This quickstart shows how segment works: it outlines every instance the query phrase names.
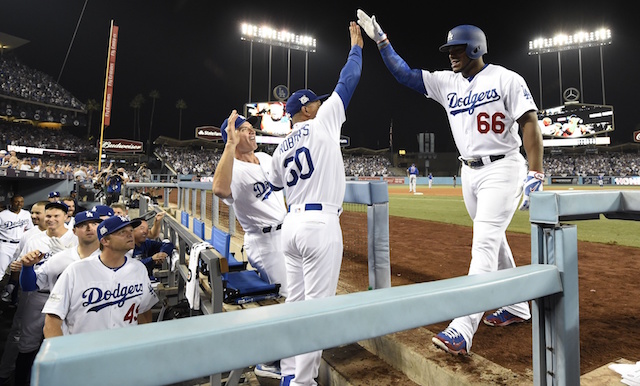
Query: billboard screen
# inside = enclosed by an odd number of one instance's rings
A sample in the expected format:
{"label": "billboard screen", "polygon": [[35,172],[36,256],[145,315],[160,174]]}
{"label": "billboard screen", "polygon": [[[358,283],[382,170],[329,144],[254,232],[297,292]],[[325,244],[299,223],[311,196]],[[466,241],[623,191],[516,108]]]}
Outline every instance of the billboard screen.
{"label": "billboard screen", "polygon": [[259,129],[268,134],[280,136],[285,136],[291,132],[290,119],[285,112],[285,102],[261,102],[259,103],[250,103],[245,105],[245,114],[247,117],[252,116],[257,116],[261,118],[260,120]]}
{"label": "billboard screen", "polygon": [[614,130],[614,122],[613,107],[605,105],[581,104],[577,103],[575,104],[565,104],[565,105],[538,111],[538,120],[542,133],[545,138],[578,138],[591,137],[610,132]]}

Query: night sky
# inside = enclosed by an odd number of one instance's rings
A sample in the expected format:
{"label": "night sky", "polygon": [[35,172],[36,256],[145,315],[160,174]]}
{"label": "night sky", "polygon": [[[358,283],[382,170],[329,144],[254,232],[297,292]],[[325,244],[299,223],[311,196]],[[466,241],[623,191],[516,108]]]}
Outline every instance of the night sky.
{"label": "night sky", "polygon": [[[614,106],[616,130],[611,135],[613,145],[633,141],[632,134],[640,122],[633,102],[640,79],[637,63],[640,29],[622,2],[554,1],[532,2],[528,9],[524,2],[430,2],[399,6],[407,2],[337,2],[277,2],[169,1],[104,1],[90,0],[87,4],[60,80],[61,85],[85,103],[90,98],[102,101],[109,27],[112,18],[120,28],[116,64],[112,124],[105,131],[105,138],[133,138],[134,113],[129,104],[137,93],[147,98],[141,110],[141,123],[144,141],[149,129],[152,102],[148,92],[155,89],[161,93],[156,105],[151,136],[165,135],[178,138],[179,113],[175,106],[178,99],[184,99],[188,107],[183,111],[182,139],[193,138],[196,126],[207,125],[219,126],[233,108],[240,110],[249,97],[249,43],[240,40],[240,24],[244,21],[313,36],[318,40],[317,52],[309,54],[308,86],[319,94],[332,92],[349,50],[348,22],[355,19],[355,10],[360,7],[376,16],[396,50],[412,67],[432,70],[449,69],[447,55],[437,52],[449,29],[458,24],[475,24],[486,32],[489,52],[484,62],[499,64],[520,73],[526,80],[538,106],[546,108],[561,105],[557,53],[542,55],[543,94],[541,102],[538,75],[538,56],[527,56],[528,41],[538,37],[550,37],[560,31],[570,33],[607,27],[612,29],[613,44],[603,49],[606,104]],[[343,133],[351,137],[351,145],[376,149],[389,147],[389,126],[393,119],[394,150],[418,151],[416,135],[421,132],[436,132],[436,152],[455,151],[444,112],[440,105],[398,84],[387,71],[373,42],[365,36],[363,74],[348,111]],[[0,0],[0,31],[31,41],[13,52],[24,64],[58,78],[85,0]],[[599,48],[582,49],[583,103],[603,103]],[[263,101],[269,97],[268,46],[253,44],[253,99]],[[577,50],[561,54],[562,86],[579,88],[579,70]],[[271,87],[287,83],[287,50],[274,46]],[[292,50],[291,91],[304,87],[304,53]],[[99,127],[99,119],[94,119],[95,129]]]}

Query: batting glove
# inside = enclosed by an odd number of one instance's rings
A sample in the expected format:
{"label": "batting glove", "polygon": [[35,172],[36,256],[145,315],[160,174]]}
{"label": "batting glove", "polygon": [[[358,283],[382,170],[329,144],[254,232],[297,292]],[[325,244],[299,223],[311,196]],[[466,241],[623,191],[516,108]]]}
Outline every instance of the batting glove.
{"label": "batting glove", "polygon": [[522,203],[519,209],[523,211],[529,209],[530,197],[531,192],[539,191],[543,191],[543,186],[544,174],[539,172],[533,171],[529,171],[529,172],[524,182],[523,199]]}
{"label": "batting glove", "polygon": [[383,32],[380,26],[377,22],[375,16],[369,17],[365,12],[358,8],[357,13],[358,18],[357,22],[363,29],[368,36],[378,44],[379,44],[387,39],[387,35]]}

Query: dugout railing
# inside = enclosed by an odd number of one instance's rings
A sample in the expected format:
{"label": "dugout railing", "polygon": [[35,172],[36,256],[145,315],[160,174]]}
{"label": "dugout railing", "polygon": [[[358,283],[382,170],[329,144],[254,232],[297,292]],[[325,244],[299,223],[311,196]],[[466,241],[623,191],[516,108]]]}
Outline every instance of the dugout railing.
{"label": "dugout railing", "polygon": [[[538,192],[531,196],[532,264],[502,271],[424,283],[359,292],[322,299],[282,304],[157,323],[128,328],[55,338],[45,340],[34,364],[32,375],[33,385],[52,384],[80,385],[91,379],[93,384],[166,384],[224,372],[319,349],[325,349],[448,320],[456,317],[532,299],[534,385],[579,385],[580,365],[577,254],[577,225],[563,225],[562,221],[598,218],[602,214],[610,218],[636,220],[640,210],[640,192],[632,191]],[[180,360],[162,361],[162,367],[156,364],[168,352]],[[139,368],[154,368],[154,372],[140,372]]]}

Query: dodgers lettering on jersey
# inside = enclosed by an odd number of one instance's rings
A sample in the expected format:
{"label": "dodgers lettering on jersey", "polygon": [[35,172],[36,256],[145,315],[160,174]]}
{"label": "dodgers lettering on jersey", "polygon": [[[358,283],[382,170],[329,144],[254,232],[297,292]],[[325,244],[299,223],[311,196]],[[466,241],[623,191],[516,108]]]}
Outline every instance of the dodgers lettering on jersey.
{"label": "dodgers lettering on jersey", "polygon": [[268,179],[272,171],[272,156],[262,152],[255,152],[254,155],[258,158],[259,164],[250,163],[235,159],[231,184],[231,196],[222,200],[228,205],[233,205],[236,217],[245,232],[261,232],[262,228],[281,224],[286,214],[283,193],[273,191]]}
{"label": "dodgers lettering on jersey", "polygon": [[[142,296],[144,292],[144,285],[141,281],[140,283],[128,284],[117,283],[117,285],[111,289],[104,289],[97,287],[91,287],[82,292],[82,306],[87,308],[87,312],[97,312],[109,306],[116,305],[120,308],[124,306],[127,301],[136,297]],[[150,293],[154,290],[151,288]]]}
{"label": "dodgers lettering on jersey", "polygon": [[537,107],[523,78],[516,73],[498,65],[488,65],[470,80],[457,73],[450,71],[422,71],[422,76],[427,96],[441,104],[446,110],[454,140],[462,158],[475,158],[489,155],[510,154],[518,152],[522,143],[518,130],[517,119],[529,111],[537,111]]}

